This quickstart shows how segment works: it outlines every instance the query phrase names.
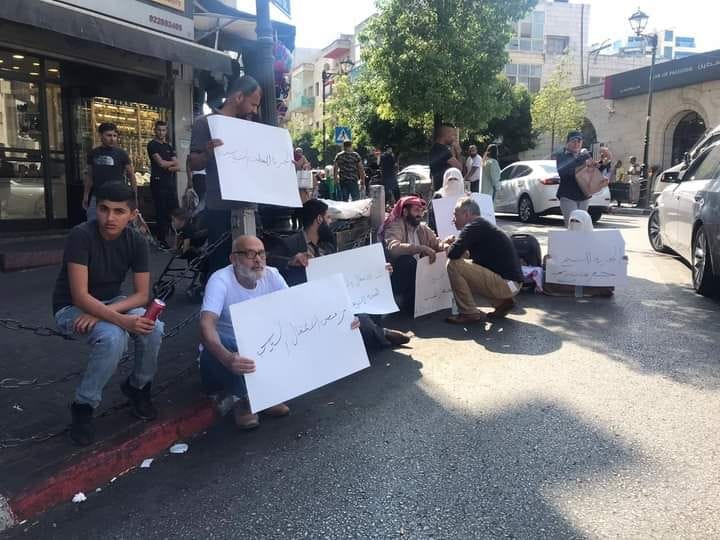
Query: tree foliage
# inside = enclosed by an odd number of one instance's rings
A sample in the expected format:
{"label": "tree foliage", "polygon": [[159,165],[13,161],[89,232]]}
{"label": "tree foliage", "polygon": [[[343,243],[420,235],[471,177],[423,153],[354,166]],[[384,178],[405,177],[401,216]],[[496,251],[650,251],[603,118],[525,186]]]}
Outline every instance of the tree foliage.
{"label": "tree foliage", "polygon": [[554,151],[556,136],[560,135],[574,129],[579,129],[583,122],[585,111],[585,104],[577,101],[567,83],[567,72],[563,61],[550,78],[548,82],[534,98],[532,106],[532,128],[539,132],[549,133],[551,137],[551,147]]}
{"label": "tree foliage", "polygon": [[497,79],[507,60],[506,46],[511,36],[511,21],[516,20],[536,4],[536,0],[378,0],[378,15],[371,20],[360,37],[366,78],[366,88],[380,118],[386,120],[404,120],[410,125],[436,126],[440,120],[454,122],[461,127],[476,130],[484,128],[490,120],[509,111],[510,104],[498,100]]}

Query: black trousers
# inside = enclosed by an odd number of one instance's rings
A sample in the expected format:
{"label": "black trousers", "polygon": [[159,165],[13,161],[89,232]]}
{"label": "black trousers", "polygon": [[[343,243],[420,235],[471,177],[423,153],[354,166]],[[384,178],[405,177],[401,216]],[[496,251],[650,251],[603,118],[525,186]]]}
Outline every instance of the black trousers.
{"label": "black trousers", "polygon": [[393,204],[397,202],[400,198],[400,190],[397,181],[398,180],[394,177],[383,179],[383,183],[385,190],[385,196],[386,204],[390,203],[392,197]]}
{"label": "black trousers", "polygon": [[[208,232],[208,247],[216,241],[225,233],[231,230],[231,210],[216,210],[206,209],[204,212],[205,218],[205,222]],[[232,237],[230,234],[227,240],[218,246],[208,257],[208,275],[230,264],[229,258],[232,245]]]}
{"label": "black trousers", "polygon": [[151,178],[150,186],[155,208],[155,219],[156,223],[155,230],[155,235],[158,241],[165,242],[170,228],[171,220],[171,214],[178,206],[178,200],[175,176],[173,175],[171,179],[155,177]]}
{"label": "black trousers", "polygon": [[401,300],[400,309],[414,316],[415,292],[415,288],[417,261],[412,255],[404,255],[397,258],[392,261],[393,271],[391,275],[391,284],[394,293],[400,296]]}

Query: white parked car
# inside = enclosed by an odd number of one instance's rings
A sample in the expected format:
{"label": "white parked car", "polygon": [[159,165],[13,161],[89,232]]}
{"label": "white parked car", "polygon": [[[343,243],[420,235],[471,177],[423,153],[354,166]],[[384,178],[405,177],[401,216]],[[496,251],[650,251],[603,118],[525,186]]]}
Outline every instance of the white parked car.
{"label": "white parked car", "polygon": [[[560,182],[555,160],[518,161],[501,170],[500,185],[495,197],[494,206],[496,212],[517,214],[522,222],[532,222],[540,215],[561,214],[557,192]],[[605,187],[591,198],[588,212],[592,218],[593,222],[597,222],[608,209],[611,201],[609,188]]]}

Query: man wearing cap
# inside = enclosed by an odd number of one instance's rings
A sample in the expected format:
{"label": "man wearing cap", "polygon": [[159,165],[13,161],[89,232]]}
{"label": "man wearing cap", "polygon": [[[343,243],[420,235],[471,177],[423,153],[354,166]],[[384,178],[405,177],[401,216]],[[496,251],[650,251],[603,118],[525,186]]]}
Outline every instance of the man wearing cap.
{"label": "man wearing cap", "polygon": [[443,251],[444,247],[435,234],[426,224],[421,222],[427,204],[422,198],[415,196],[401,197],[384,223],[381,231],[393,270],[391,277],[393,291],[401,297],[401,308],[410,314],[414,314],[415,290],[415,281],[417,261],[420,257],[427,256],[431,264],[435,262],[437,252]]}
{"label": "man wearing cap", "polygon": [[589,206],[589,199],[579,187],[575,174],[577,168],[588,162],[592,162],[592,157],[586,152],[582,152],[583,136],[580,131],[570,131],[567,136],[565,148],[554,155],[560,180],[560,185],[557,192],[557,196],[560,202],[560,206],[563,217],[567,226],[570,214],[574,210],[579,209],[587,211]]}

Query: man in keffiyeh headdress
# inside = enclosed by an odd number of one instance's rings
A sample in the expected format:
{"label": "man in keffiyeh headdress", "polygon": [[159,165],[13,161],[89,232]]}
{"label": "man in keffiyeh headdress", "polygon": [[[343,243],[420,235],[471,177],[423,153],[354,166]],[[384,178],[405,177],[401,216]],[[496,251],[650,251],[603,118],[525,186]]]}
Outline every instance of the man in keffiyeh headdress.
{"label": "man in keffiyeh headdress", "polygon": [[444,247],[435,234],[426,224],[421,222],[427,203],[419,196],[407,196],[401,198],[396,204],[381,228],[381,236],[384,240],[393,268],[391,279],[394,292],[401,296],[401,308],[410,314],[414,314],[415,288],[415,280],[417,260],[421,257],[428,256],[432,264],[435,260],[436,253],[442,251]]}

